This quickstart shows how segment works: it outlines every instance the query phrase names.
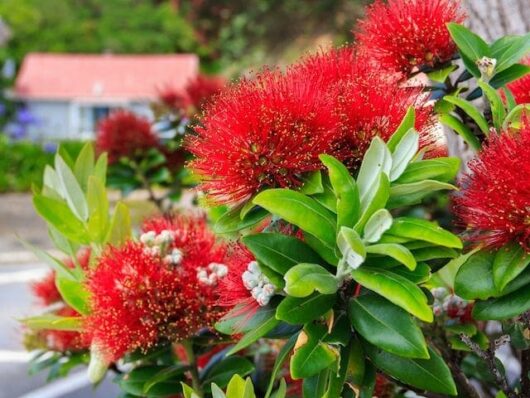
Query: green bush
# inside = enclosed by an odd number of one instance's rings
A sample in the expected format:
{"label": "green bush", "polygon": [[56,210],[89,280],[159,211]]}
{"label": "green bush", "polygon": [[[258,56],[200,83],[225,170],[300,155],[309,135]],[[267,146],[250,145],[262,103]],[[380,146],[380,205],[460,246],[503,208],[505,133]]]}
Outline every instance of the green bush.
{"label": "green bush", "polygon": [[[29,191],[33,184],[41,185],[44,168],[48,164],[52,164],[54,153],[46,151],[41,144],[28,141],[21,141],[11,142],[4,136],[0,135],[0,193],[11,192],[22,192]],[[78,141],[68,141],[60,144],[72,156],[77,156],[83,144]]]}

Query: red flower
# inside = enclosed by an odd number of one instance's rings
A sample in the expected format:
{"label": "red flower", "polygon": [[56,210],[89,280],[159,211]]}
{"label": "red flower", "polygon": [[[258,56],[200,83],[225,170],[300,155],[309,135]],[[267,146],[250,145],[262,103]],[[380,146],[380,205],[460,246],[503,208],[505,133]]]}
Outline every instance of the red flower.
{"label": "red flower", "polygon": [[[515,99],[517,104],[530,103],[530,75],[527,74],[523,77],[509,84],[508,83],[508,87],[512,93]],[[530,65],[530,58],[526,58],[521,62],[526,65]]]}
{"label": "red flower", "polygon": [[416,67],[431,66],[449,61],[456,52],[456,47],[445,25],[450,22],[462,23],[465,19],[465,14],[458,0],[390,0],[386,3],[380,0],[376,0],[374,4],[366,8],[366,17],[359,22],[356,37],[361,46],[365,47],[374,59],[386,68],[408,74]]}
{"label": "red flower", "polygon": [[429,150],[434,140],[431,134],[431,107],[427,105],[428,98],[422,94],[422,85],[402,86],[399,74],[383,73],[372,65],[370,59],[359,49],[352,47],[345,47],[340,49],[318,54],[308,58],[293,67],[290,73],[299,75],[299,79],[306,79],[319,82],[319,95],[329,96],[333,101],[333,113],[337,121],[335,136],[335,143],[332,154],[344,161],[352,168],[356,167],[361,161],[372,139],[377,135],[387,141],[400,124],[409,107],[414,107],[416,111],[416,129],[421,133],[421,146]]}
{"label": "red flower", "polygon": [[376,373],[376,381],[374,390],[373,395],[376,398],[390,398],[394,396],[394,386],[386,377],[379,373]]}
{"label": "red flower", "polygon": [[152,130],[148,120],[128,111],[116,111],[107,118],[100,122],[96,139],[96,146],[99,153],[107,152],[110,164],[117,162],[122,157],[134,157],[143,151],[159,146],[158,139]]}
{"label": "red flower", "polygon": [[274,72],[263,72],[253,81],[245,80],[223,92],[208,106],[200,125],[196,129],[197,136],[187,140],[187,149],[198,157],[190,165],[203,179],[202,187],[217,203],[238,203],[248,199],[260,190],[270,187],[292,187],[300,184],[300,174],[322,167],[317,155],[330,151],[334,124],[332,118],[329,99],[315,92],[315,86],[311,81],[288,78]]}
{"label": "red flower", "polygon": [[215,76],[198,75],[196,78],[189,81],[186,86],[186,93],[190,104],[197,110],[198,110],[204,105],[208,103],[215,95],[219,94],[226,84],[225,80],[221,77]]}
{"label": "red flower", "polygon": [[168,108],[172,110],[180,110],[186,108],[187,104],[187,99],[185,95],[172,87],[168,86],[160,90],[158,94],[159,101],[163,104]]}
{"label": "red flower", "polygon": [[461,223],[468,228],[464,237],[470,241],[488,248],[498,248],[510,242],[517,242],[525,249],[530,252],[530,165],[528,161],[530,157],[530,125],[527,121],[520,131],[506,131],[499,136],[493,135],[478,157],[470,163],[471,173],[465,176],[461,182],[461,192],[455,198],[455,210]]}
{"label": "red flower", "polygon": [[120,248],[110,248],[100,259],[98,266],[89,276],[87,285],[92,297],[92,312],[86,323],[87,332],[103,351],[110,362],[118,359],[126,353],[137,349],[146,350],[163,340],[179,340],[187,338],[203,328],[211,326],[223,313],[217,306],[217,292],[215,285],[226,273],[226,267],[222,263],[225,253],[224,246],[216,244],[213,234],[207,230],[204,218],[187,218],[180,216],[173,219],[158,218],[145,223],[141,243],[129,242]]}

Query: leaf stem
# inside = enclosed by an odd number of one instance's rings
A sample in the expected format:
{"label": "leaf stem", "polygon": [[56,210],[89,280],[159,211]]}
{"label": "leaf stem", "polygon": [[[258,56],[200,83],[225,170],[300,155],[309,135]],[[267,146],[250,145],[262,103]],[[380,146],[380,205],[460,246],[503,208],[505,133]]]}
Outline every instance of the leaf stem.
{"label": "leaf stem", "polygon": [[192,386],[197,395],[201,398],[205,395],[201,387],[197,365],[196,358],[193,350],[193,346],[192,342],[188,340],[181,341],[181,343],[186,353],[187,359],[189,363],[190,368],[190,372],[192,379]]}

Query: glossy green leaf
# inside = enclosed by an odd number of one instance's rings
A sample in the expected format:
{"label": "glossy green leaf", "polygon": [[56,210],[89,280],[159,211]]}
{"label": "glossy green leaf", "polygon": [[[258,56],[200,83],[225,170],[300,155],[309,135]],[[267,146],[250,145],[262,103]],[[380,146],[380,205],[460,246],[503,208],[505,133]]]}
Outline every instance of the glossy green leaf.
{"label": "glossy green leaf", "polygon": [[400,357],[377,348],[371,345],[367,344],[366,349],[371,361],[380,369],[387,374],[395,378],[405,384],[429,391],[453,396],[457,396],[457,390],[449,369],[439,354],[429,348],[429,359],[413,359]]}
{"label": "glossy green leaf", "polygon": [[493,263],[493,280],[498,292],[502,292],[506,286],[522,272],[523,272],[530,263],[530,257],[520,245],[516,243],[512,243],[499,249],[495,255]]}
{"label": "glossy green leaf", "polygon": [[56,286],[62,297],[67,304],[81,314],[86,315],[90,312],[89,303],[90,295],[85,285],[81,282],[70,278],[57,275],[56,280]]}
{"label": "glossy green leaf", "polygon": [[435,70],[431,72],[427,73],[427,75],[431,80],[436,81],[434,82],[444,83],[451,73],[455,71],[458,67],[457,65],[452,64],[442,69]]}
{"label": "glossy green leaf", "polygon": [[504,104],[502,99],[498,92],[486,82],[479,78],[478,83],[479,87],[480,87],[488,100],[492,114],[493,123],[498,132],[502,127],[503,122],[506,116],[506,112]]}
{"label": "glossy green leaf", "polygon": [[392,209],[393,208],[407,206],[420,203],[427,196],[432,194],[437,191],[444,190],[454,190],[458,189],[454,185],[434,180],[424,180],[424,181],[406,184],[399,184],[393,185],[390,189],[390,195],[387,206]]}
{"label": "glossy green leaf", "polygon": [[129,239],[131,235],[131,222],[129,210],[127,206],[122,202],[118,202],[114,210],[114,214],[111,220],[110,227],[106,238],[106,242],[118,247],[125,243]]}
{"label": "glossy green leaf", "polygon": [[374,243],[380,240],[383,233],[387,231],[391,227],[393,220],[393,218],[389,211],[385,209],[380,209],[373,214],[367,222],[364,228],[364,233],[363,237],[364,241],[370,243]]}
{"label": "glossy green leaf", "polygon": [[227,386],[231,380],[233,375],[236,374],[242,377],[250,373],[254,370],[254,365],[247,358],[234,356],[232,357],[228,357],[217,363],[210,368],[201,381],[203,385],[209,386],[212,382],[222,388]]}
{"label": "glossy green leaf", "polygon": [[397,183],[402,184],[418,182],[428,179],[436,180],[446,182],[454,180],[460,168],[461,160],[455,157],[440,157],[442,158],[431,159],[414,162],[408,165],[408,167],[396,182]]}
{"label": "glossy green leaf", "polygon": [[433,315],[427,301],[427,298],[421,289],[413,283],[407,279],[390,271],[366,266],[364,266],[352,271],[352,276],[354,280],[363,286],[375,292],[414,315],[418,318],[426,322],[433,322]]}
{"label": "glossy green leaf", "polygon": [[300,193],[286,189],[269,189],[257,195],[254,199],[254,203],[264,208],[271,213],[276,215],[288,222],[295,225],[319,239],[324,244],[332,248],[334,247],[336,235],[336,220],[334,215],[328,210],[314,200]]}
{"label": "glossy green leaf", "polygon": [[249,331],[239,340],[237,344],[228,351],[226,355],[228,356],[233,354],[247,347],[252,344],[256,341],[264,336],[275,328],[280,322],[279,320],[275,318],[275,310],[267,313],[268,317],[265,319],[253,329]]}
{"label": "glossy green leaf", "polygon": [[519,61],[530,52],[530,33],[523,36],[512,36],[508,35],[500,38],[491,45],[491,50],[492,58],[496,58],[497,62],[495,68],[496,73],[504,71]]}
{"label": "glossy green leaf", "polygon": [[396,267],[391,270],[393,273],[401,276],[416,284],[420,284],[425,282],[429,280],[431,275],[431,268],[427,264],[419,262],[416,267],[413,271],[403,267]]}
{"label": "glossy green leaf", "polygon": [[497,291],[493,279],[493,264],[494,254],[486,251],[479,251],[468,257],[464,263],[460,267],[456,275],[454,285],[455,293],[459,296],[467,300],[478,299],[486,299],[495,296]]}
{"label": "glossy green leaf", "polygon": [[143,394],[148,394],[156,385],[171,379],[175,378],[175,376],[183,375],[190,367],[180,364],[171,366],[162,369],[145,382],[143,386]]}
{"label": "glossy green leaf", "polygon": [[349,309],[350,317],[355,330],[369,342],[389,352],[403,357],[416,358],[429,358],[426,343],[420,328],[416,324],[411,316],[403,310],[382,297],[375,295],[363,295],[351,300]]}
{"label": "glossy green leaf", "polygon": [[336,208],[337,214],[337,223],[339,228],[342,226],[352,227],[358,221],[360,214],[360,204],[359,191],[355,181],[345,166],[334,157],[327,155],[320,155],[320,161],[327,167],[331,184],[335,195],[337,199],[337,204]]}
{"label": "glossy green leaf", "polygon": [[336,300],[336,294],[325,295],[317,293],[313,293],[312,295],[306,297],[300,298],[288,296],[278,305],[276,312],[276,318],[291,324],[304,324],[319,318],[328,312],[333,306]]}
{"label": "glossy green leaf", "polygon": [[417,264],[414,255],[405,246],[398,244],[376,244],[366,247],[366,252],[370,254],[376,254],[390,257],[396,260],[407,267],[408,269],[413,270],[415,269]]}
{"label": "glossy green leaf", "polygon": [[324,192],[324,187],[322,181],[322,175],[320,170],[316,170],[318,171],[311,172],[304,176],[302,180],[303,184],[299,191],[304,194],[308,195],[312,195]]}
{"label": "glossy green leaf", "polygon": [[450,114],[440,114],[439,117],[439,121],[443,124],[454,130],[457,134],[461,136],[464,140],[472,149],[476,150],[480,150],[481,144],[479,140],[471,130],[471,129],[464,124],[464,123],[454,116]]}
{"label": "glossy green leaf", "polygon": [[385,174],[388,178],[392,165],[392,156],[384,141],[380,137],[375,137],[365,154],[361,165],[357,179],[362,209],[366,209],[372,200],[377,189],[373,188],[380,185],[381,178],[381,174]]}
{"label": "glossy green leaf", "polygon": [[401,141],[403,137],[409,130],[414,128],[415,124],[415,110],[412,106],[407,109],[406,114],[398,127],[388,141],[387,144],[388,149],[392,152],[394,152],[399,142]]}
{"label": "glossy green leaf", "polygon": [[103,243],[108,230],[109,208],[109,204],[105,187],[95,176],[89,176],[87,183],[87,199],[89,211],[88,231],[93,240],[99,243]]}
{"label": "glossy green leaf", "polygon": [[65,199],[69,207],[79,220],[84,221],[88,220],[88,205],[83,191],[73,172],[58,154],[55,159],[55,169],[60,182]]}
{"label": "glossy green leaf", "polygon": [[522,64],[514,64],[505,70],[501,72],[496,73],[494,77],[489,82],[491,86],[495,88],[499,88],[511,82],[521,78],[530,73],[530,66]]}
{"label": "glossy green leaf", "polygon": [[332,266],[337,266],[339,259],[337,256],[338,254],[335,249],[335,247],[331,247],[312,235],[304,232],[303,237],[304,242],[309,246],[323,259],[329,264],[334,265]]}
{"label": "glossy green leaf", "polygon": [[324,394],[326,389],[330,371],[329,369],[324,369],[314,376],[308,378],[304,378],[302,387],[303,393],[303,398],[307,398],[320,397]]}
{"label": "glossy green leaf", "polygon": [[398,179],[419,150],[419,134],[414,129],[410,129],[398,143],[392,155],[392,165],[389,176],[391,181],[394,181]]}
{"label": "glossy green leaf", "polygon": [[329,345],[323,342],[327,334],[325,326],[320,324],[308,324],[302,333],[307,339],[304,344],[296,348],[290,362],[290,370],[291,376],[295,379],[306,378],[317,375],[321,371],[327,368],[337,360],[338,352]]}
{"label": "glossy green leaf", "polygon": [[282,347],[277,356],[270,376],[270,380],[268,386],[265,396],[265,398],[269,398],[272,392],[275,380],[278,374],[282,370],[284,362],[288,359],[291,352],[295,345],[298,336],[299,335],[295,334],[288,339]]}
{"label": "glossy green leaf", "polygon": [[408,217],[395,218],[393,224],[387,232],[391,235],[428,242],[445,247],[461,249],[462,247],[462,243],[459,238],[455,235],[433,223],[425,220]]}
{"label": "glossy green leaf", "polygon": [[450,23],[446,25],[451,35],[459,50],[471,60],[474,62],[485,56],[490,58],[491,54],[489,46],[483,39],[462,25],[455,23]]}
{"label": "glossy green leaf", "polygon": [[288,295],[295,297],[306,297],[317,291],[323,294],[332,294],[336,292],[338,288],[338,282],[334,275],[318,264],[304,263],[295,266],[288,271],[284,277],[286,283],[285,290]]}
{"label": "glossy green leaf", "polygon": [[250,312],[245,310],[249,310],[245,304],[237,305],[229,312],[218,321],[215,325],[216,330],[224,334],[231,335],[245,333],[255,329],[270,319],[274,317],[278,301],[274,296],[269,305],[256,309],[252,306]]}
{"label": "glossy green leaf", "polygon": [[343,262],[345,262],[349,268],[354,269],[358,268],[364,261],[366,257],[366,250],[363,242],[359,235],[355,230],[346,227],[342,227],[337,238],[337,245],[343,257]]}
{"label": "glossy green leaf", "polygon": [[254,390],[250,378],[243,380],[241,376],[237,374],[235,374],[230,381],[228,385],[227,392],[227,398],[255,398]]}
{"label": "glossy green leaf", "polygon": [[530,286],[527,285],[511,293],[498,298],[494,298],[484,301],[476,301],[472,313],[473,318],[479,320],[503,320],[513,318],[518,316],[530,309]]}
{"label": "glossy green leaf", "polygon": [[301,240],[292,236],[276,233],[260,233],[243,237],[243,242],[259,262],[264,264],[279,273],[283,275],[292,267],[300,263],[317,263],[321,261],[320,257],[305,243]]}
{"label": "glossy green leaf", "polygon": [[390,183],[387,174],[381,172],[378,177],[375,184],[371,186],[371,190],[367,194],[362,202],[361,208],[362,210],[361,216],[354,228],[358,233],[362,233],[366,224],[375,212],[385,207],[390,195]]}
{"label": "glossy green leaf", "polygon": [[486,120],[479,110],[472,105],[472,104],[465,100],[461,98],[453,96],[445,96],[444,100],[453,104],[460,108],[472,119],[473,119],[482,132],[487,136],[489,135],[489,126]]}
{"label": "glossy green leaf", "polygon": [[83,147],[80,152],[75,162],[74,168],[74,172],[76,179],[79,183],[84,191],[86,191],[88,182],[88,178],[92,175],[95,165],[95,155],[93,145],[91,142],[87,142]]}
{"label": "glossy green leaf", "polygon": [[53,330],[74,331],[78,331],[82,330],[83,325],[82,318],[78,317],[65,317],[54,315],[41,315],[43,316],[38,316],[20,319],[20,322],[31,329],[38,330],[46,329]]}
{"label": "glossy green leaf", "polygon": [[[130,371],[125,374],[121,374],[117,376],[116,380],[121,390],[134,396],[146,396],[144,393],[144,386],[158,374],[168,368],[164,366],[140,366]],[[182,388],[180,383],[181,383],[182,378],[176,378],[172,379],[168,379],[156,384],[150,388],[148,396],[149,398],[162,397],[167,397],[175,395],[181,392]]]}
{"label": "glossy green leaf", "polygon": [[269,214],[266,210],[257,208],[248,211],[248,212],[242,221],[240,217],[242,207],[240,206],[226,212],[217,220],[213,226],[213,229],[216,234],[230,234],[250,227],[265,219]]}

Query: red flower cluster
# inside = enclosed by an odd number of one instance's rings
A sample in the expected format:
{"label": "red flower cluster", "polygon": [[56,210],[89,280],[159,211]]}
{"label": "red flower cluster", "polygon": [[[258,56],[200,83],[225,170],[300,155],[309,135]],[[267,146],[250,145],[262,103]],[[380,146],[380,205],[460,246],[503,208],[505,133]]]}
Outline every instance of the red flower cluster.
{"label": "red flower cluster", "polygon": [[122,110],[113,113],[107,118],[101,121],[99,125],[96,140],[96,146],[99,153],[108,152],[109,164],[116,163],[122,157],[132,157],[137,156],[140,152],[145,151],[151,148],[157,148],[159,145],[158,139],[152,130],[148,120],[131,112]]}
{"label": "red flower cluster", "polygon": [[500,137],[494,135],[476,159],[470,163],[471,173],[465,176],[460,184],[461,190],[460,194],[455,197],[455,211],[463,225],[467,227],[465,237],[476,244],[490,248],[498,248],[511,242],[517,242],[525,249],[530,252],[530,165],[528,161],[530,157],[530,125],[527,121],[520,131],[507,131],[502,133]]}
{"label": "red flower cluster", "polygon": [[331,101],[326,96],[316,95],[315,86],[311,81],[298,77],[288,78],[276,72],[264,71],[253,81],[245,80],[225,91],[210,105],[196,130],[197,135],[187,141],[187,149],[198,157],[190,165],[204,180],[202,187],[218,203],[237,203],[248,199],[263,188],[272,187],[289,187],[299,185],[301,174],[322,167],[317,155],[331,151],[335,123],[331,114]]}
{"label": "red flower cluster", "polygon": [[313,56],[292,67],[284,74],[266,71],[258,75],[254,81],[244,80],[223,93],[207,108],[200,125],[196,128],[197,136],[187,140],[187,147],[197,158],[189,164],[203,179],[202,189],[216,202],[233,204],[245,201],[260,190],[272,187],[293,187],[300,184],[302,174],[322,167],[317,155],[328,153],[340,158],[353,168],[357,166],[374,136],[378,135],[387,140],[398,126],[410,106],[417,109],[416,127],[426,132],[422,140],[423,146],[428,146],[431,140],[428,130],[431,108],[425,105],[427,98],[421,95],[422,86],[402,87],[398,81],[399,76],[376,72],[370,66],[371,61],[351,46]]}
{"label": "red flower cluster", "polygon": [[172,110],[180,111],[192,107],[194,111],[201,109],[201,107],[211,100],[211,98],[219,93],[225,87],[226,83],[223,78],[216,76],[210,76],[199,74],[195,78],[188,81],[183,91],[177,90],[171,87],[167,87],[160,91],[159,96],[160,101],[167,107]]}
{"label": "red flower cluster", "polygon": [[100,259],[97,268],[89,275],[87,285],[92,297],[92,312],[86,323],[87,332],[104,353],[107,360],[113,361],[134,350],[147,350],[163,339],[174,340],[185,339],[203,328],[211,326],[223,313],[217,306],[216,282],[226,274],[224,245],[216,243],[215,237],[207,228],[203,217],[185,217],[179,216],[172,219],[159,218],[145,222],[142,243],[129,242],[120,248],[109,248]]}
{"label": "red flower cluster", "polygon": [[[523,77],[509,84],[508,83],[508,87],[512,93],[514,97],[517,104],[530,103],[530,75],[527,74]],[[530,65],[530,58],[525,58],[522,63],[526,65]]]}
{"label": "red flower cluster", "polygon": [[367,8],[366,17],[359,22],[356,37],[361,46],[365,48],[376,61],[386,68],[408,74],[417,67],[425,66],[433,66],[450,60],[456,51],[456,47],[445,25],[450,22],[462,23],[466,16],[458,0],[389,0],[385,3],[381,0],[377,1]]}

